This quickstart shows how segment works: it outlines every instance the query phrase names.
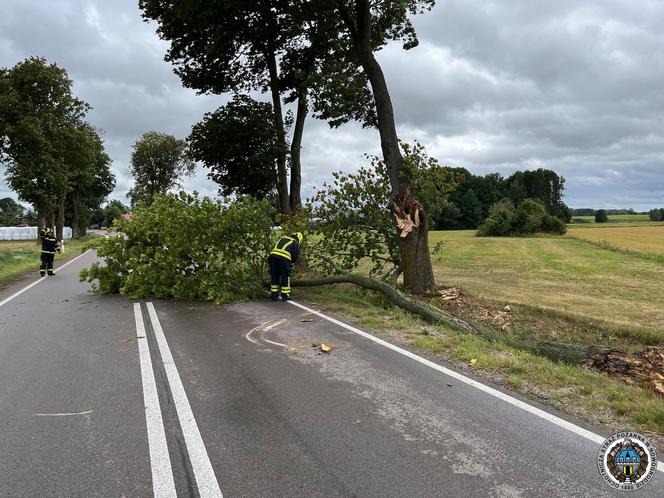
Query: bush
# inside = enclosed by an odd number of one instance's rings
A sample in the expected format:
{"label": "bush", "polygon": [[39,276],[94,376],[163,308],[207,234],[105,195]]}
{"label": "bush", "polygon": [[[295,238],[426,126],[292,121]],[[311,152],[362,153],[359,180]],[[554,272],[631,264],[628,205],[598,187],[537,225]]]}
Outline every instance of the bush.
{"label": "bush", "polygon": [[649,219],[652,221],[664,221],[664,209],[653,209],[648,213],[649,215]]}
{"label": "bush", "polygon": [[121,293],[134,298],[170,298],[211,301],[218,303],[251,299],[264,295],[263,282],[267,270],[266,263],[272,240],[272,214],[268,202],[245,197],[227,205],[207,199],[180,193],[156,198],[150,207],[142,206],[134,209],[132,222],[121,221],[115,226],[121,235],[107,239],[98,239],[91,245],[105,261],[104,265],[96,263],[81,272],[81,279],[93,283],[94,290],[101,293]]}
{"label": "bush", "polygon": [[550,215],[542,202],[536,199],[525,199],[515,208],[513,203],[509,199],[504,199],[498,203],[494,204],[490,210],[489,216],[478,229],[476,236],[489,236],[530,235],[538,233],[547,233],[555,235],[561,235],[567,232],[566,223],[560,218]]}
{"label": "bush", "polygon": [[608,215],[606,211],[607,210],[601,209],[595,213],[595,222],[598,223],[604,223],[608,222]]}
{"label": "bush", "polygon": [[511,200],[504,199],[490,207],[489,216],[482,225],[478,229],[477,236],[506,236],[512,234],[513,227],[516,214],[516,210]]}

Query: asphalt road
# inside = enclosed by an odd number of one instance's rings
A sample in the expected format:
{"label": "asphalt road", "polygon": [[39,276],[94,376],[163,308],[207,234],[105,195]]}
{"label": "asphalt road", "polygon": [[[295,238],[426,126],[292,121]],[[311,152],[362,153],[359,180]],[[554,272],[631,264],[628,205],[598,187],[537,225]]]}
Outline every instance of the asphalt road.
{"label": "asphalt road", "polygon": [[[223,306],[169,302],[134,302],[123,297],[94,296],[78,278],[78,271],[95,260],[91,252],[0,306],[0,497],[123,497],[164,496],[289,497],[516,497],[625,496],[608,488],[595,467],[599,444],[581,436],[583,423],[561,428],[561,421],[482,386],[382,344],[293,304],[262,302]],[[659,471],[650,484],[632,496],[664,497],[664,476]],[[32,277],[0,293],[0,302],[37,279]],[[331,354],[320,354],[311,344],[324,342],[335,346]]]}

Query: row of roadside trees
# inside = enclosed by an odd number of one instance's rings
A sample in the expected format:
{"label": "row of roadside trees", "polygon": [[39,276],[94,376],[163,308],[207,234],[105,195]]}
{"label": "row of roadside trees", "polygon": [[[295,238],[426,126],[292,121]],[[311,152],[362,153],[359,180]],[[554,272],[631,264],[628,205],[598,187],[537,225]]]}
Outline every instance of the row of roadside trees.
{"label": "row of roadside trees", "polygon": [[0,68],[0,161],[6,168],[6,182],[18,195],[20,199],[32,205],[37,213],[37,226],[56,225],[56,237],[62,238],[64,223],[71,224],[75,238],[84,235],[93,211],[100,206],[115,186],[115,178],[110,169],[110,159],[105,151],[100,132],[85,120],[87,112],[92,107],[72,94],[72,83],[65,70],[38,57],[33,57],[20,62],[11,68]]}

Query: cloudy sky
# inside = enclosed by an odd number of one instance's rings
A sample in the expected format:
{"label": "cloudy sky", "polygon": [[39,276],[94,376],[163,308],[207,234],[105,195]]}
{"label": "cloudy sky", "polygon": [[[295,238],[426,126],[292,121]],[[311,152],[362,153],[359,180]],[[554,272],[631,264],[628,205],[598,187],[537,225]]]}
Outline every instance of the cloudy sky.
{"label": "cloudy sky", "polygon": [[[401,138],[420,141],[445,165],[462,166],[479,175],[497,171],[509,176],[515,169],[551,168],[567,178],[566,202],[573,207],[632,207],[639,210],[664,205],[664,0],[502,0],[439,0],[433,11],[414,19],[421,43],[417,49],[405,52],[397,45],[389,47],[379,55],[391,92]],[[0,0],[0,67],[10,67],[28,56],[41,56],[65,68],[73,80],[75,94],[93,106],[88,119],[102,130],[118,181],[112,197],[124,200],[132,181],[127,169],[132,145],[146,130],[158,130],[185,139],[193,123],[228,100],[226,96],[199,96],[181,86],[170,65],[163,61],[167,45],[156,37],[155,25],[142,22],[136,0]],[[378,133],[351,124],[331,131],[326,123],[308,120],[303,145],[303,194],[330,177],[331,170],[353,171],[363,163],[362,153],[379,153]],[[216,189],[202,169],[184,187],[214,196]],[[4,183],[0,183],[0,196],[12,195]]]}

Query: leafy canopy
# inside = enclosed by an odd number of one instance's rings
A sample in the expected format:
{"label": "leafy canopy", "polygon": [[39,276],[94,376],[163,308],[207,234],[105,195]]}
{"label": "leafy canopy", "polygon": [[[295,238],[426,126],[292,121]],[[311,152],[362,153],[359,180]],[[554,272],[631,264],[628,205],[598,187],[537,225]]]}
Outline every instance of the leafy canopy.
{"label": "leafy canopy", "polygon": [[157,196],[152,205],[140,205],[133,211],[132,221],[116,221],[117,229],[125,235],[92,242],[99,256],[104,259],[105,264],[96,263],[81,272],[81,279],[93,283],[93,288],[100,293],[121,293],[134,298],[170,298],[209,301],[218,303],[251,299],[264,295],[263,282],[265,278],[266,264],[272,240],[272,211],[267,202],[245,197],[228,204],[182,193],[175,195]]}
{"label": "leafy canopy", "polygon": [[134,144],[131,160],[130,171],[135,180],[135,185],[127,194],[133,206],[140,203],[151,204],[155,196],[166,194],[169,190],[177,186],[180,179],[184,176],[193,174],[195,165],[186,153],[186,142],[170,135],[153,131],[148,131]]}
{"label": "leafy canopy", "polygon": [[194,160],[202,162],[210,171],[208,177],[220,186],[219,190],[222,195],[239,194],[263,198],[276,192],[277,176],[277,160],[284,151],[277,137],[271,104],[257,101],[246,95],[236,95],[229,103],[212,113],[206,113],[202,121],[194,125],[188,141],[191,156]]}

